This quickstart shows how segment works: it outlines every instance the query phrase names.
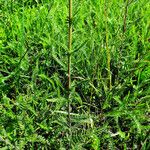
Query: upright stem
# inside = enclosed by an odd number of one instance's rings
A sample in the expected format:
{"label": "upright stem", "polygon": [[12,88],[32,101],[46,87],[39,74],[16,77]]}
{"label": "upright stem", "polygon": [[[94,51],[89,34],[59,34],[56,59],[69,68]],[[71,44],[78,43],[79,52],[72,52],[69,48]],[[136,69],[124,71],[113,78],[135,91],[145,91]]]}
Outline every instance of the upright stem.
{"label": "upright stem", "polygon": [[127,32],[126,31],[126,23],[128,10],[129,0],[126,0],[126,3],[124,15],[123,26],[123,33]]}
{"label": "upright stem", "polygon": [[69,130],[69,134],[71,134],[71,124],[70,109],[70,102],[71,104],[70,98],[71,84],[71,58],[72,44],[72,0],[69,0],[69,21],[68,36],[68,122]]}
{"label": "upright stem", "polygon": [[107,62],[108,76],[108,83],[110,90],[112,87],[112,81],[111,70],[110,65],[111,57],[110,50],[108,46],[109,39],[108,26],[108,18],[107,5],[107,1],[105,0],[105,12],[104,10],[105,17],[105,21],[106,35],[106,48],[107,58]]}
{"label": "upright stem", "polygon": [[72,0],[69,0],[69,27],[68,31],[69,29],[68,34],[69,34],[68,37],[69,38],[68,41],[69,42],[68,45],[68,90],[70,90],[71,82],[71,57],[72,43]]}

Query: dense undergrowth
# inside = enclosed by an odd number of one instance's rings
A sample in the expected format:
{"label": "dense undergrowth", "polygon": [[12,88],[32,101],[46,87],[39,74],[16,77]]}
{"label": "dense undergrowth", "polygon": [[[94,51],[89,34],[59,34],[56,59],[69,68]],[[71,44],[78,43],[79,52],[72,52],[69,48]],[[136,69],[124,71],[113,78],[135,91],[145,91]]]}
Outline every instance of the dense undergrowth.
{"label": "dense undergrowth", "polygon": [[68,123],[68,89],[67,91],[68,77],[67,71],[68,63],[68,22],[67,18],[68,14],[68,2],[64,0],[26,0],[22,1],[18,0],[1,0],[0,3],[0,99],[0,149],[4,150],[11,149],[19,150],[24,149],[46,150],[50,149],[55,150],[72,149],[76,150],[123,149],[129,149],[150,150],[150,62],[150,24],[149,20],[150,12],[150,4],[148,0],[113,0],[109,1],[99,0],[73,0],[73,20],[71,21],[73,26],[73,38],[71,56],[71,86],[70,90],[71,110],[70,114],[71,124],[71,132],[69,132]]}

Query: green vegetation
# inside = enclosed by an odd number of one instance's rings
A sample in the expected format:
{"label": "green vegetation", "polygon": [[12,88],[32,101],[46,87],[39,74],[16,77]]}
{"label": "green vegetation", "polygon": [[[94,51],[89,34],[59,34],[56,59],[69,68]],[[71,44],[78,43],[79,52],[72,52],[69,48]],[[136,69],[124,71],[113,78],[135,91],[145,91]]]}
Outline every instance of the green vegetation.
{"label": "green vegetation", "polygon": [[69,0],[0,0],[0,104],[0,150],[63,150],[67,149],[78,150],[112,150],[121,149],[150,150],[150,24],[149,20],[150,12],[150,4],[149,0],[72,0],[72,9],[69,14]]}

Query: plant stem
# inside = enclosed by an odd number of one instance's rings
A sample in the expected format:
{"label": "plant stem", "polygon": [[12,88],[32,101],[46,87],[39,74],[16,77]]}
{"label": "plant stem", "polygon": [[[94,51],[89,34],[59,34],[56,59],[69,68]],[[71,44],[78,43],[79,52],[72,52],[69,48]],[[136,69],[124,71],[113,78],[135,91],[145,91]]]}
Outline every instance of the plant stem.
{"label": "plant stem", "polygon": [[110,50],[108,46],[109,39],[108,26],[108,18],[107,5],[107,1],[105,0],[105,8],[104,12],[105,16],[105,21],[106,35],[106,46],[107,60],[107,64],[108,76],[107,74],[108,78],[108,83],[110,90],[112,87],[112,81],[111,70],[110,65],[111,57]]}
{"label": "plant stem", "polygon": [[69,133],[71,137],[71,125],[70,110],[70,102],[71,104],[70,98],[71,84],[71,57],[72,43],[72,0],[69,0],[69,21],[68,36],[68,119]]}
{"label": "plant stem", "polygon": [[127,32],[126,31],[126,23],[128,10],[129,0],[127,0],[126,3],[124,15],[123,26],[123,33]]}

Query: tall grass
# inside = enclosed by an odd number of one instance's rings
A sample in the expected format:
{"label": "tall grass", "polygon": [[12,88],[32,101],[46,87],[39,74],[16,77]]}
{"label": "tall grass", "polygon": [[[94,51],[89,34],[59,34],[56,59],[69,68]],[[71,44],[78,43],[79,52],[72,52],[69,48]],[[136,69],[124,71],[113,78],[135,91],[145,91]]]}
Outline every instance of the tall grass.
{"label": "tall grass", "polygon": [[[149,136],[150,130],[149,122],[150,92],[150,75],[149,62],[150,58],[149,49],[149,0],[127,0],[97,1],[93,0],[79,1],[70,1],[61,0],[57,1],[51,0],[37,0],[23,1],[1,0],[0,3],[0,100],[0,149],[67,149],[92,149],[96,150],[103,149],[150,149],[150,140]],[[68,12],[70,5],[74,8]],[[69,18],[66,24],[67,15]]]}

